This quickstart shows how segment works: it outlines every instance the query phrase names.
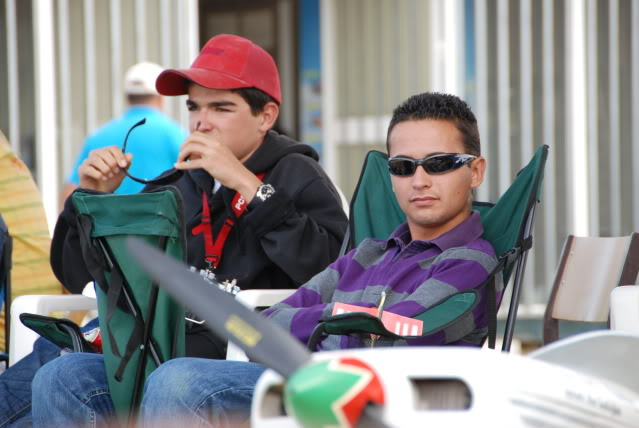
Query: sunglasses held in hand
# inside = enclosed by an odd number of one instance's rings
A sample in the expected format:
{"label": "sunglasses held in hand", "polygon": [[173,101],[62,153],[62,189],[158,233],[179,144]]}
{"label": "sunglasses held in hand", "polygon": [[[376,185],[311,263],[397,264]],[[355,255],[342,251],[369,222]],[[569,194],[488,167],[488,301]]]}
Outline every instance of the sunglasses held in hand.
{"label": "sunglasses held in hand", "polygon": [[395,157],[388,159],[388,163],[389,171],[392,175],[405,177],[412,176],[415,172],[417,167],[421,165],[428,174],[443,174],[455,170],[477,158],[476,156],[466,154],[448,153],[437,154],[421,159],[413,159],[405,157]]}
{"label": "sunglasses held in hand", "polygon": [[[181,177],[185,173],[181,170],[175,169],[171,172],[154,179],[144,179],[136,177],[130,174],[127,170],[123,170],[124,174],[132,180],[142,184],[146,184],[163,185],[169,184],[175,181]],[[121,150],[123,154],[126,153],[126,148],[129,136],[134,129],[146,123],[146,118],[143,118],[132,126],[127,133]],[[199,128],[199,121],[198,126]]]}

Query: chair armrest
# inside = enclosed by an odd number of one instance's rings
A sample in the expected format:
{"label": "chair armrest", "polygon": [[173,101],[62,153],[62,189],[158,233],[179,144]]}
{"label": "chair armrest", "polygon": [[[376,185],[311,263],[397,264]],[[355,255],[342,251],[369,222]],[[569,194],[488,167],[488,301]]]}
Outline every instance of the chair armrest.
{"label": "chair armrest", "polygon": [[639,286],[633,285],[625,285],[614,288],[610,295],[610,326],[611,330],[616,330],[634,333],[639,333]]}
{"label": "chair armrest", "polygon": [[19,317],[21,313],[30,313],[48,316],[51,312],[60,311],[92,310],[97,308],[97,303],[95,299],[80,295],[25,295],[17,298],[13,301],[11,306],[10,349],[10,358],[9,365],[11,366],[31,352],[33,348],[33,344],[39,335],[21,323]]}
{"label": "chair armrest", "polygon": [[243,290],[238,293],[235,299],[251,309],[254,309],[260,307],[269,307],[285,299],[294,293],[297,289],[252,289],[250,290]]}
{"label": "chair armrest", "polygon": [[[236,300],[253,310],[260,307],[269,307],[292,295],[297,290],[293,289],[252,289],[248,290],[241,290],[236,296]],[[248,361],[248,358],[244,352],[232,343],[228,342],[227,353],[226,359],[236,361]]]}

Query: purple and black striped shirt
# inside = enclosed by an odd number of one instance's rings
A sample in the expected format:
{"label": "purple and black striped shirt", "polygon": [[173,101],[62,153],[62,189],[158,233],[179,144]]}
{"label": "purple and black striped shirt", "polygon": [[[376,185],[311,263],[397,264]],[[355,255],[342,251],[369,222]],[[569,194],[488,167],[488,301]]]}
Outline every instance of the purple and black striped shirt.
{"label": "purple and black striped shirt", "polygon": [[[482,238],[483,229],[478,211],[473,211],[467,219],[453,229],[430,241],[412,240],[406,223],[399,226],[387,241],[366,239],[355,249],[337,260],[302,286],[288,298],[266,310],[264,314],[286,328],[305,345],[321,317],[332,315],[334,303],[339,302],[374,308],[379,305],[382,291],[386,293],[384,311],[410,317],[417,316],[445,298],[464,290],[473,289],[485,281],[498,262],[491,244]],[[487,321],[486,306],[483,302],[484,292],[483,286],[480,292],[482,301],[470,312],[439,332],[419,338],[395,341],[391,346],[412,345],[460,345],[479,346],[487,333]],[[361,339],[350,336],[328,336],[320,345],[321,350],[343,349],[363,346]],[[497,299],[501,299],[501,283],[497,280]],[[381,342],[377,346],[389,346]]]}

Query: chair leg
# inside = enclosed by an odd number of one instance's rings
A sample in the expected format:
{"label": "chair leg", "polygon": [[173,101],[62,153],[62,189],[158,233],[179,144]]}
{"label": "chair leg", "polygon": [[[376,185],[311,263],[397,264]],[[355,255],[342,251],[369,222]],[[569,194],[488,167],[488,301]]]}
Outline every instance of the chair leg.
{"label": "chair leg", "polygon": [[[133,390],[131,411],[129,417],[131,427],[135,425],[135,418],[136,416],[134,410],[138,406],[143,385],[143,381],[149,350],[151,346],[151,330],[153,325],[159,292],[158,286],[153,282],[150,294],[147,309],[147,315],[145,319],[142,345],[140,358],[139,359]],[[158,360],[155,364],[159,365]]]}

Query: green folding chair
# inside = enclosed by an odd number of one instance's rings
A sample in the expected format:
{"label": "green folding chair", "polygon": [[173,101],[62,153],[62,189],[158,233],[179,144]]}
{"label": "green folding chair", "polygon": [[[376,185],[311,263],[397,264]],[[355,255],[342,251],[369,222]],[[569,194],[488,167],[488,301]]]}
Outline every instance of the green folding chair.
{"label": "green folding chair", "polygon": [[185,260],[185,232],[181,194],[177,189],[169,186],[155,191],[128,195],[105,194],[79,189],[70,196],[77,212],[81,244],[84,260],[96,284],[99,320],[103,341],[103,352],[111,396],[120,420],[127,421],[135,412],[139,404],[145,379],[155,368],[168,359],[183,356],[185,352],[184,335],[185,331],[184,310],[160,289],[133,261],[125,245],[126,237],[136,236],[179,260]]}
{"label": "green folding chair", "polygon": [[[532,230],[536,205],[541,199],[541,188],[545,164],[548,154],[548,145],[540,146],[531,161],[519,173],[509,188],[494,204],[485,202],[473,202],[473,209],[479,211],[484,229],[483,238],[491,243],[499,260],[498,266],[486,281],[477,288],[486,287],[486,300],[488,319],[488,341],[491,348],[495,348],[496,328],[496,313],[502,299],[496,296],[496,281],[502,282],[505,291],[514,268],[515,278],[512,288],[512,296],[504,333],[502,351],[510,350],[528,251],[532,246]],[[342,254],[355,247],[366,238],[386,239],[406,219],[393,194],[387,163],[387,154],[377,151],[372,151],[367,154],[359,181],[351,201],[349,230],[342,248]],[[387,331],[376,317],[359,314],[344,314],[326,318],[315,330],[308,346],[312,350],[324,334],[374,333],[382,335],[392,340],[401,338]],[[418,316],[428,327],[423,334],[432,334],[444,328],[473,309],[477,304],[481,304],[477,290],[468,290],[454,295]]]}

